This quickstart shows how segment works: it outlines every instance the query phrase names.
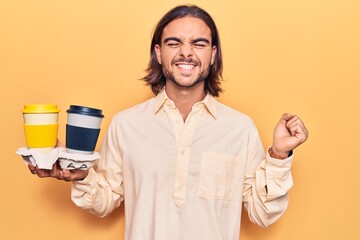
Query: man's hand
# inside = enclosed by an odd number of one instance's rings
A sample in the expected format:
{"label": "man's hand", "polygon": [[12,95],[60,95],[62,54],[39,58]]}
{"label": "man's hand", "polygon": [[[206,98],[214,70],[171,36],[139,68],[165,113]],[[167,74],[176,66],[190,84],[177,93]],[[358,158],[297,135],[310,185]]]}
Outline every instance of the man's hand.
{"label": "man's hand", "polygon": [[71,170],[65,169],[61,169],[60,165],[57,161],[53,166],[52,170],[43,169],[39,169],[37,166],[33,166],[30,162],[28,165],[28,167],[32,174],[37,175],[41,178],[49,177],[56,178],[60,180],[69,181],[75,181],[84,179],[88,174],[88,170],[83,170],[77,169]]}
{"label": "man's hand", "polygon": [[288,157],[290,152],[298,146],[307,140],[308,135],[308,131],[299,117],[286,113],[284,113],[281,118],[274,130],[273,139],[273,143],[271,149],[269,152],[271,156],[276,158],[283,159]]}

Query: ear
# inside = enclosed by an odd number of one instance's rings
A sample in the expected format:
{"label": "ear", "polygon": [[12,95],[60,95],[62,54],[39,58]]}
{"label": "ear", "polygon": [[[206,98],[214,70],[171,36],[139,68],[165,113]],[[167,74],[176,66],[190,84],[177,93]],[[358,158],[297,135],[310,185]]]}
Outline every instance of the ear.
{"label": "ear", "polygon": [[215,60],[217,51],[217,47],[215,46],[212,47],[212,51],[211,55],[212,53],[211,58],[211,64],[212,66]]}
{"label": "ear", "polygon": [[156,44],[154,49],[156,54],[157,60],[160,65],[162,64],[161,61],[161,47],[157,44]]}

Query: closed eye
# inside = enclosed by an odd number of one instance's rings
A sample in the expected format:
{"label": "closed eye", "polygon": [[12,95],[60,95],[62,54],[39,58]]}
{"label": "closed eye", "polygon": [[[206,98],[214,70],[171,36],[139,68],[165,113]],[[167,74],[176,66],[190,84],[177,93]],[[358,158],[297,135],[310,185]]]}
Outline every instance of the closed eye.
{"label": "closed eye", "polygon": [[196,44],[192,44],[197,48],[203,48],[207,46],[208,45],[198,43],[194,43]]}
{"label": "closed eye", "polygon": [[180,43],[178,42],[168,42],[166,45],[169,47],[179,47],[180,45]]}
{"label": "closed eye", "polygon": [[[198,49],[202,49],[210,46],[210,42],[208,39],[204,38],[199,38],[192,40],[190,43],[190,45]],[[184,44],[179,38],[173,37],[169,37],[164,40],[164,44],[169,47],[172,48],[176,48],[180,47]]]}
{"label": "closed eye", "polygon": [[178,47],[182,44],[181,43],[180,39],[179,39],[175,37],[169,37],[171,38],[167,38],[164,40],[164,44],[165,44],[169,47]]}
{"label": "closed eye", "polygon": [[195,39],[191,42],[193,46],[194,45],[197,48],[204,48],[210,46],[210,41],[208,39],[204,38],[198,38],[196,39]]}

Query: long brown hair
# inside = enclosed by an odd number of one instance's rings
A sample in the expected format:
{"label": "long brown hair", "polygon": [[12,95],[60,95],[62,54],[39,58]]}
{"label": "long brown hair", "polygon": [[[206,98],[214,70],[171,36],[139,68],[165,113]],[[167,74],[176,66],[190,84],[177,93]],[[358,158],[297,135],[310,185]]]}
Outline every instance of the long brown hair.
{"label": "long brown hair", "polygon": [[161,89],[166,85],[165,81],[166,79],[162,71],[162,66],[158,63],[155,50],[156,44],[161,45],[161,39],[164,28],[173,20],[187,16],[195,17],[204,21],[210,29],[211,33],[212,46],[216,46],[217,50],[214,63],[212,65],[208,76],[205,80],[205,92],[217,97],[222,91],[221,86],[220,88],[222,77],[222,53],[218,31],[214,21],[210,15],[204,10],[194,5],[181,5],[172,9],[163,16],[156,26],[153,35],[150,50],[150,60],[146,70],[147,74],[143,79],[147,85],[150,85],[153,92],[157,95]]}

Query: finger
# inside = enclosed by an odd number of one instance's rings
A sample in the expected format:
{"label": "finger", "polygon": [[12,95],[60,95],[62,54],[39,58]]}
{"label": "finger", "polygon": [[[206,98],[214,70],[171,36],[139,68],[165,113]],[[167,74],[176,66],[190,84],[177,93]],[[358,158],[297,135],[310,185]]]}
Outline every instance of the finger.
{"label": "finger", "polygon": [[63,169],[59,171],[59,175],[58,179],[60,180],[69,181],[73,181],[76,177],[72,171],[68,169]]}
{"label": "finger", "polygon": [[288,129],[299,127],[301,127],[301,128],[306,135],[308,135],[308,131],[304,124],[301,120],[300,118],[295,118],[297,119],[291,120],[286,125]]}
{"label": "finger", "polygon": [[53,165],[51,170],[49,171],[49,175],[54,178],[58,178],[60,175],[60,173],[59,173],[61,169],[61,168],[58,161],[56,161]]}
{"label": "finger", "polygon": [[64,173],[64,169],[59,169],[56,174],[55,178],[57,178],[59,180],[65,180]]}
{"label": "finger", "polygon": [[37,166],[36,168],[36,172],[39,177],[42,178],[50,177],[51,176],[50,174],[50,170],[44,169],[39,169]]}
{"label": "finger", "polygon": [[300,120],[298,116],[294,115],[292,115],[292,117],[288,120],[286,124],[288,128],[289,126],[290,125],[296,122],[300,122],[298,121]]}
{"label": "finger", "polygon": [[29,162],[28,167],[29,169],[32,174],[37,174],[35,166],[34,166],[30,163]]}
{"label": "finger", "polygon": [[55,167],[53,167],[49,172],[50,176],[54,178],[58,178],[60,176],[59,171],[60,170]]}
{"label": "finger", "polygon": [[289,128],[288,128],[291,135],[291,136],[295,136],[300,133],[301,130],[299,125],[296,124],[294,125]]}
{"label": "finger", "polygon": [[303,127],[305,126],[300,125],[296,125],[292,127],[289,130],[291,135],[297,138],[301,144],[302,143],[305,141],[306,141],[307,137],[307,130]]}
{"label": "finger", "polygon": [[284,123],[285,123],[290,120],[293,116],[292,114],[288,113],[283,113],[281,117],[281,120],[280,121]]}
{"label": "finger", "polygon": [[302,141],[300,142],[305,142],[307,140],[308,136],[308,131],[305,126],[301,125],[299,127],[299,131],[298,138]]}
{"label": "finger", "polygon": [[72,179],[70,170],[66,169],[64,169],[62,170],[63,178],[65,181],[71,181],[71,179]]}
{"label": "finger", "polygon": [[296,116],[295,116],[289,120],[286,124],[286,127],[289,128],[293,127],[297,125],[303,125],[303,124],[300,119]]}
{"label": "finger", "polygon": [[28,164],[28,168],[31,170],[35,170],[35,165],[34,167],[30,161]]}

